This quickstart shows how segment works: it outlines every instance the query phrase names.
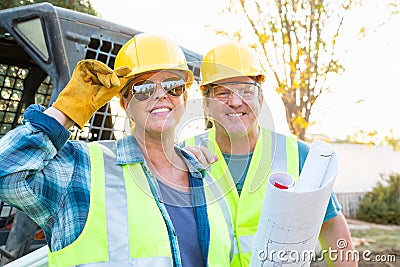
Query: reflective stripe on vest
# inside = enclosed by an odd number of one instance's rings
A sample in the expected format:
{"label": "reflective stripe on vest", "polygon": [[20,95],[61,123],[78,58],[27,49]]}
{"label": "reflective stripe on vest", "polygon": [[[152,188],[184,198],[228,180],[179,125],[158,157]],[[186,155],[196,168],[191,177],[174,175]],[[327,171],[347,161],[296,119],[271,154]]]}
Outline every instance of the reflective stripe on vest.
{"label": "reflective stripe on vest", "polygon": [[[49,266],[153,266],[168,267],[172,266],[171,248],[167,231],[164,220],[151,192],[145,175],[140,164],[126,165],[122,167],[115,164],[115,141],[102,141],[88,144],[90,156],[92,177],[91,182],[90,207],[87,222],[80,236],[70,245],[58,251],[49,254]],[[223,212],[223,200],[215,189],[211,189],[215,184],[208,175],[206,177],[210,185],[205,186],[205,190],[210,228],[210,242],[208,258],[208,266],[228,266],[232,258],[233,239],[224,218],[224,214],[229,212],[226,204]]]}
{"label": "reflective stripe on vest", "polygon": [[234,238],[231,226],[231,218],[228,206],[223,197],[221,197],[220,191],[216,186],[215,182],[211,179],[209,175],[205,175],[205,184],[204,188],[207,202],[207,210],[210,229],[210,238],[207,267],[216,267],[229,266],[230,263],[233,257],[234,249]]}
{"label": "reflective stripe on vest", "polygon": [[[270,173],[278,171],[287,172],[293,176],[297,182],[299,174],[297,139],[292,137],[277,134],[268,130],[261,128],[260,135],[256,144],[242,191],[240,198],[226,162],[224,160],[219,160],[211,166],[211,170],[212,176],[223,190],[225,198],[228,203],[232,217],[233,228],[236,239],[235,255],[230,266],[249,266],[254,242],[265,193],[267,182],[267,178]],[[219,159],[223,159],[223,156],[215,140],[215,129],[211,129],[208,133],[203,134],[191,139],[185,140],[185,145],[207,145],[211,153],[216,154]]]}

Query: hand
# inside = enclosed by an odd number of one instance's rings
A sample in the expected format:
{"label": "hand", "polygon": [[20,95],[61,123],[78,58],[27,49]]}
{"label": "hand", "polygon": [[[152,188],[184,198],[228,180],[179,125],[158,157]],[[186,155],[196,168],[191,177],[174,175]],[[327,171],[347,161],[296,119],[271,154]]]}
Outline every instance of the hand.
{"label": "hand", "polygon": [[183,149],[194,157],[208,170],[211,164],[217,161],[218,159],[219,158],[215,155],[211,154],[211,153],[208,148],[207,148],[203,146],[187,146],[183,148]]}
{"label": "hand", "polygon": [[104,105],[120,92],[128,79],[123,77],[131,72],[130,67],[120,67],[114,70],[114,71],[105,64],[99,61],[90,59],[86,59],[78,62],[74,70],[71,78],[54,103],[53,106],[62,112],[78,125],[82,129],[85,123],[90,119],[94,112]]}

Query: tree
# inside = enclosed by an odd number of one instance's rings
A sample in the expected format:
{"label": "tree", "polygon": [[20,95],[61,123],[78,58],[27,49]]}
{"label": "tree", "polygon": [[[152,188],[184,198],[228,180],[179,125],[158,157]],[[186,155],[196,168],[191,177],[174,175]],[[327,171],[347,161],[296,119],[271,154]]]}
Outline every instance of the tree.
{"label": "tree", "polygon": [[62,7],[68,9],[73,10],[92,15],[97,16],[98,14],[93,8],[93,7],[89,0],[77,0],[79,1],[73,0],[5,0],[0,2],[0,10],[5,9],[21,6],[45,2],[49,2],[55,6]]}
{"label": "tree", "polygon": [[[227,13],[243,15],[250,28],[254,42],[250,46],[262,54],[264,59],[263,63],[267,74],[271,74],[276,91],[280,94],[286,109],[286,116],[291,132],[304,140],[305,132],[308,126],[312,107],[319,96],[324,92],[329,90],[329,86],[326,81],[331,74],[336,74],[345,70],[339,62],[335,54],[336,43],[346,12],[354,4],[352,0],[339,1],[335,0],[275,0],[231,0]],[[237,31],[232,35],[239,40],[243,38],[241,31]],[[220,33],[230,35],[225,32]]]}

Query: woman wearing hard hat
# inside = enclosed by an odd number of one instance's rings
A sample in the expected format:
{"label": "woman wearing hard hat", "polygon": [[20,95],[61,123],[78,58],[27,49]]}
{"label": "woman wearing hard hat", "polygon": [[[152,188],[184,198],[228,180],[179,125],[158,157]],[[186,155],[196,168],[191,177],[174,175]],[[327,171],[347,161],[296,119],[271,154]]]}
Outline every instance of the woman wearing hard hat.
{"label": "woman wearing hard hat", "polygon": [[[49,248],[49,266],[56,266],[166,266],[228,266],[233,252],[232,237],[224,216],[224,207],[207,185],[211,180],[202,166],[188,154],[174,146],[174,129],[185,111],[187,90],[193,82],[193,74],[188,68],[183,52],[176,44],[163,37],[147,34],[138,34],[121,48],[116,58],[114,71],[97,60],[82,60],[76,67],[70,81],[53,105],[46,110],[38,105],[30,106],[26,111],[23,125],[10,132],[0,140],[0,159],[2,166],[0,173],[0,198],[21,209],[35,220],[45,233]],[[127,114],[135,123],[134,133],[116,141],[103,141],[91,143],[68,141],[69,133],[67,129],[75,123],[82,128],[96,110],[105,104],[115,95],[120,95],[120,102]]]}

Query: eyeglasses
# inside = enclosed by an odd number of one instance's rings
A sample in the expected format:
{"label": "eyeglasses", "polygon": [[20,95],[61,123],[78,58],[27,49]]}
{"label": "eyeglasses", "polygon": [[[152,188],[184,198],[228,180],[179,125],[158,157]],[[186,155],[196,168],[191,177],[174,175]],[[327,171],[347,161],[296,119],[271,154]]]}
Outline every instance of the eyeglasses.
{"label": "eyeglasses", "polygon": [[[219,100],[223,101],[227,101],[232,95],[232,93],[234,93],[238,96],[245,100],[253,100],[258,91],[261,87],[259,83],[254,82],[226,82],[224,83],[214,84],[210,84],[210,86],[213,90],[213,97]],[[233,86],[228,86],[230,85],[235,85]]]}
{"label": "eyeglasses", "polygon": [[[156,89],[158,83],[150,80],[139,80],[131,85],[131,91],[135,99],[139,101],[144,101],[150,98],[154,93]],[[176,97],[181,96],[185,92],[186,86],[185,82],[182,78],[175,77],[171,78],[166,78],[160,82],[161,86],[165,92],[172,96]]]}

